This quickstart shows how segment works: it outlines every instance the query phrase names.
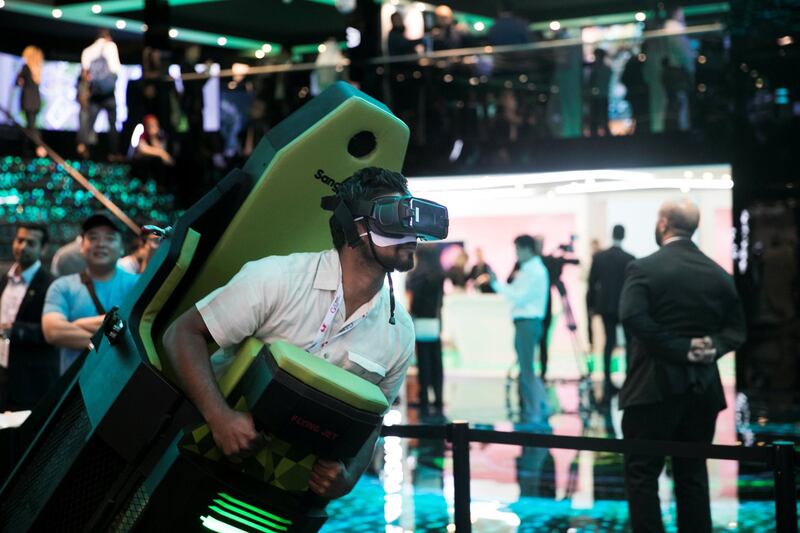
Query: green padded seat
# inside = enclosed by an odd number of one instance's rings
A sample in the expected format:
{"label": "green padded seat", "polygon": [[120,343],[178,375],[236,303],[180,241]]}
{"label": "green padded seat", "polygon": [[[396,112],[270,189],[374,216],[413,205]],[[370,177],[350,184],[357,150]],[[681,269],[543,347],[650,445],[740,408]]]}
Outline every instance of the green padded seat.
{"label": "green padded seat", "polygon": [[284,341],[276,341],[270,345],[270,350],[278,366],[284,371],[312,388],[329,395],[355,408],[375,414],[382,414],[388,410],[389,406],[387,401],[380,388],[373,384],[349,372]]}

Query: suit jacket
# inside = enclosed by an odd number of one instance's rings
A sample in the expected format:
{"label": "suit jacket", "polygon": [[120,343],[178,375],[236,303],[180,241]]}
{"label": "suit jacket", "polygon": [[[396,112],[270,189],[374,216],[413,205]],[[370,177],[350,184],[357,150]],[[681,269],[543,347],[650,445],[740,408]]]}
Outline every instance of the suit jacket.
{"label": "suit jacket", "polygon": [[746,329],[742,307],[731,276],[687,239],[671,242],[652,255],[630,263],[627,269],[620,305],[620,319],[632,335],[630,365],[625,383],[620,394],[620,407],[661,402],[677,395],[703,392],[712,388],[717,407],[722,410],[726,405],[720,378],[716,363],[706,364],[688,362],[691,338],[710,336],[719,357],[738,348],[745,341]]}
{"label": "suit jacket", "polygon": [[587,298],[587,304],[593,311],[602,314],[618,314],[620,298],[625,277],[625,270],[629,263],[635,260],[634,256],[626,252],[619,247],[615,246],[597,253],[593,256],[589,279],[589,288]]}
{"label": "suit jacket", "polygon": [[[46,343],[43,335],[41,321],[46,292],[55,277],[42,266],[33,277],[21,303],[10,333],[10,346],[8,376],[8,395],[9,407],[13,409],[31,409],[55,382],[59,376],[59,354],[58,349]],[[0,279],[0,295],[8,283],[8,277],[5,273]]]}

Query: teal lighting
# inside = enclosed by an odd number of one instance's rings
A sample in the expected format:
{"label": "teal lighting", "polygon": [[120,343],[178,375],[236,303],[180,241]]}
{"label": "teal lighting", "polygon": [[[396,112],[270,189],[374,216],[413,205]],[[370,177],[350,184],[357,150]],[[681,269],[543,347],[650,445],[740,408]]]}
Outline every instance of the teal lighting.
{"label": "teal lighting", "polygon": [[[64,21],[140,34],[144,33],[142,21],[122,18],[113,14],[124,12],[144,10],[144,0],[110,0],[106,1],[61,5],[57,8],[60,14],[57,18]],[[261,49],[266,41],[218,34],[178,27],[177,41],[245,51],[251,56],[255,50]],[[53,7],[27,0],[6,0],[4,9],[23,14],[47,18],[54,18]],[[206,3],[213,0],[169,0],[170,6],[181,6]],[[265,55],[274,55],[280,53],[281,47],[278,43],[266,42],[270,45],[268,53],[265,49]],[[102,8],[99,14],[94,14],[91,8],[97,4]],[[224,44],[220,44],[220,39],[224,39]]]}
{"label": "teal lighting", "polygon": [[[98,201],[69,176],[63,168],[46,158],[27,160],[13,156],[0,157],[0,226],[22,223],[46,223],[55,243],[70,241],[79,231],[80,225],[85,218],[101,207]],[[155,182],[130,177],[128,165],[101,164],[90,161],[69,161],[71,165],[89,180],[131,218],[142,222],[151,220],[158,225],[172,225],[180,214],[175,212],[173,196],[159,193]]]}

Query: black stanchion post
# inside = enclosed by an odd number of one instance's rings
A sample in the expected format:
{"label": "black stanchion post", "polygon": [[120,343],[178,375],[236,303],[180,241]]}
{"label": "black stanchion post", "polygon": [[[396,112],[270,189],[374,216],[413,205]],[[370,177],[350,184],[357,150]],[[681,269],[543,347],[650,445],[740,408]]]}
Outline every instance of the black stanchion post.
{"label": "black stanchion post", "polygon": [[774,454],[773,463],[776,521],[776,532],[781,533],[798,533],[797,496],[795,484],[794,444],[789,441],[773,441]]}
{"label": "black stanchion post", "polygon": [[469,424],[465,421],[454,421],[451,425],[450,439],[452,443],[454,487],[454,520],[457,533],[471,533],[470,503],[471,499],[470,490],[470,455]]}

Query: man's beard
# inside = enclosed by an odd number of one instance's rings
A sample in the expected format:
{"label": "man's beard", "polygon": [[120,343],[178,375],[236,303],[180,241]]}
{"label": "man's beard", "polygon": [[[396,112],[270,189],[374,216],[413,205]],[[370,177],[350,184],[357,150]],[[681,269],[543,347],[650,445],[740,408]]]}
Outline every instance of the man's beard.
{"label": "man's beard", "polygon": [[414,267],[414,256],[412,252],[407,260],[402,259],[398,254],[394,267],[396,271],[401,272],[406,272],[410,270]]}
{"label": "man's beard", "polygon": [[[410,270],[414,267],[414,254],[412,249],[401,245],[393,250],[392,255],[379,255],[381,250],[386,250],[390,247],[384,248],[373,245],[375,257],[372,250],[365,250],[365,254],[369,254],[369,258],[386,270],[390,271],[406,272]],[[403,257],[403,248],[410,251],[407,259]]]}

